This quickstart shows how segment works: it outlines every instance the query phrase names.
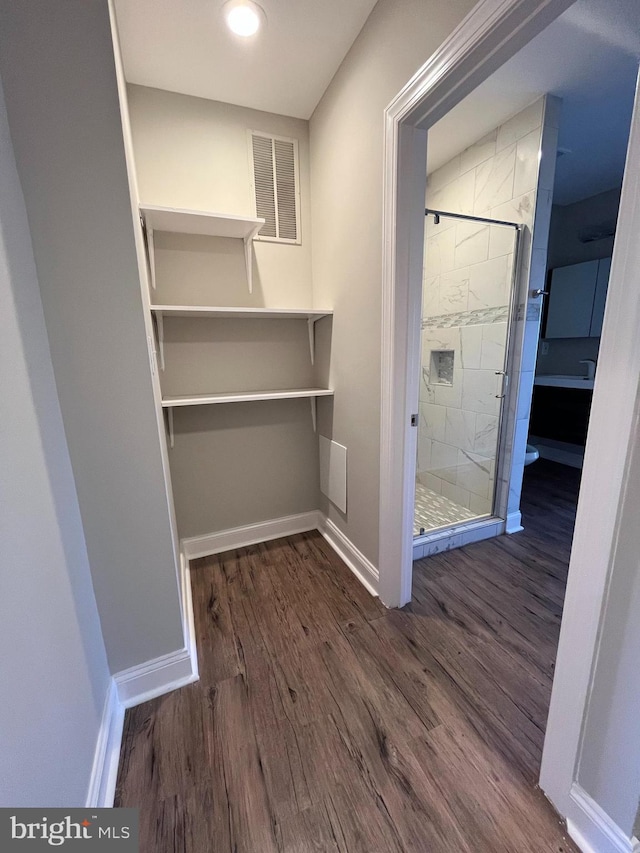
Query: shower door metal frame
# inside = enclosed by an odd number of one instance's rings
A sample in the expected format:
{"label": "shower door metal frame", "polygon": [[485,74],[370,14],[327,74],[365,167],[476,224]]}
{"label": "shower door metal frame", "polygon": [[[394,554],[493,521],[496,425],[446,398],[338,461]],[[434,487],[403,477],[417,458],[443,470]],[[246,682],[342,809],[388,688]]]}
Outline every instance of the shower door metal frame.
{"label": "shower door metal frame", "polygon": [[454,536],[459,528],[468,529],[471,524],[479,530],[487,526],[506,521],[508,497],[508,489],[500,491],[498,483],[505,480],[504,469],[511,461],[508,454],[507,413],[509,400],[517,393],[517,384],[511,382],[513,364],[516,359],[515,342],[513,331],[517,317],[519,272],[521,263],[523,225],[517,223],[468,214],[455,213],[425,207],[425,216],[444,217],[505,227],[512,227],[515,231],[515,239],[507,316],[504,371],[496,371],[496,375],[503,375],[502,391],[498,425],[498,435],[496,445],[496,457],[493,492],[491,496],[491,509],[488,513],[466,521],[456,522],[436,529],[431,532],[426,531],[413,537],[413,545],[418,546],[431,542],[431,535],[440,539],[446,534]]}

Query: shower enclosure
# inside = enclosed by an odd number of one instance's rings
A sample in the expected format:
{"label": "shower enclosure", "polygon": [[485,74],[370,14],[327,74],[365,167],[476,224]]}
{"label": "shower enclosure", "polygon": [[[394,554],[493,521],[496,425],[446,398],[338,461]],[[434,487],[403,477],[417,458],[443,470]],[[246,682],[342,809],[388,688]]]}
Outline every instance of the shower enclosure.
{"label": "shower enclosure", "polygon": [[514,297],[519,225],[478,217],[427,210],[423,278],[421,365],[414,532],[418,536],[494,515],[501,428],[507,379],[507,366]]}

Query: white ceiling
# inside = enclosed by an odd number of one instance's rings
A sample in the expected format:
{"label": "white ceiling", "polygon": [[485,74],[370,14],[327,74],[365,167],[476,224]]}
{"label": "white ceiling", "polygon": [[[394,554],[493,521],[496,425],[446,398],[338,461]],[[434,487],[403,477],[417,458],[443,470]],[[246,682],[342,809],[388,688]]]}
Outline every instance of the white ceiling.
{"label": "white ceiling", "polygon": [[578,0],[573,6],[441,120],[428,134],[428,172],[437,168],[543,94],[552,93],[563,98],[559,146],[572,152],[558,158],[554,203],[568,204],[620,185],[622,178],[632,105],[640,55],[640,0]]}
{"label": "white ceiling", "polygon": [[377,0],[257,0],[267,15],[267,27],[253,39],[240,39],[228,31],[220,12],[225,0],[115,0],[126,78],[133,83],[301,118],[309,118],[370,13]]}

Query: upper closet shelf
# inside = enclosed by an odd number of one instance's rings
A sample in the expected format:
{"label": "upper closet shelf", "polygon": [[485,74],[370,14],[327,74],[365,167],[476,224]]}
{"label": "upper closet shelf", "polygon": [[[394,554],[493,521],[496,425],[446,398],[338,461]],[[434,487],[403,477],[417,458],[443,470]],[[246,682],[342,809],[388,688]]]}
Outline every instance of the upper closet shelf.
{"label": "upper closet shelf", "polygon": [[311,361],[313,365],[315,358],[315,322],[327,316],[332,316],[333,312],[329,310],[316,310],[281,308],[223,307],[200,306],[158,305],[152,305],[151,309],[157,318],[158,337],[161,369],[164,370],[164,316],[179,317],[233,319],[282,319],[307,320]]}
{"label": "upper closet shelf", "polygon": [[146,235],[152,286],[155,290],[155,265],[153,232],[157,231],[242,239],[244,243],[246,268],[249,292],[252,293],[252,241],[264,224],[264,219],[211,212],[172,208],[145,204],[140,204],[141,218]]}
{"label": "upper closet shelf", "polygon": [[248,239],[252,239],[264,224],[265,220],[260,218],[243,217],[229,214],[173,208],[151,205],[141,204],[140,209],[145,219],[146,225],[154,230],[211,236]]}

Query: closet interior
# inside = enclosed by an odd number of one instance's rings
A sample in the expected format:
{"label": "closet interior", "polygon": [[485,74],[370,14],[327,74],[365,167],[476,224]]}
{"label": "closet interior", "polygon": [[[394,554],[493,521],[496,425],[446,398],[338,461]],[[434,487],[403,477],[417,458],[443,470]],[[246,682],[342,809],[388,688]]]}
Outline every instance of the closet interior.
{"label": "closet interior", "polygon": [[175,541],[199,541],[198,552],[214,551],[217,534],[318,510],[320,498],[319,420],[330,437],[331,421],[330,352],[332,307],[314,305],[311,271],[308,140],[308,122],[121,82],[125,132],[130,125],[130,176],[143,242],[146,268],[141,276],[158,416],[164,427],[168,465],[167,480],[175,510]]}

